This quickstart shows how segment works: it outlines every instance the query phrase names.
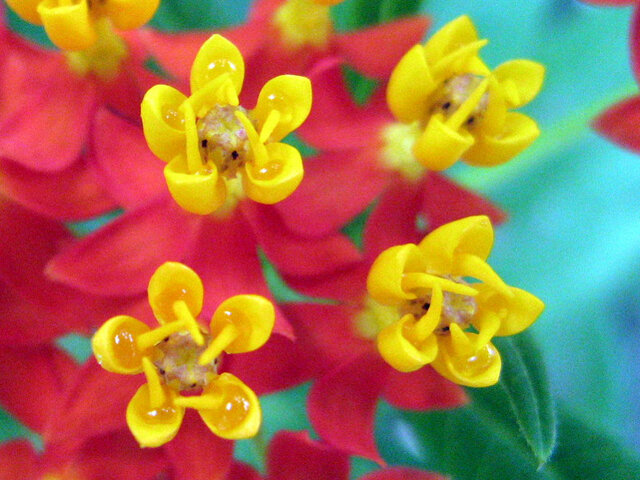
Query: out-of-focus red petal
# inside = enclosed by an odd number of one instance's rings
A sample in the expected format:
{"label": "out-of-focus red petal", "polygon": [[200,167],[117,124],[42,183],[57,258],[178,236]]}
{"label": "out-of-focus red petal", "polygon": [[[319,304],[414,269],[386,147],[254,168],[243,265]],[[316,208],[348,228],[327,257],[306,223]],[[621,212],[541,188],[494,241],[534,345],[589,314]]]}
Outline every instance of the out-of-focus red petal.
{"label": "out-of-focus red petal", "polygon": [[357,249],[345,235],[338,233],[318,238],[305,238],[288,231],[278,213],[272,206],[262,205],[252,202],[243,202],[242,210],[252,226],[259,245],[263,248],[266,255],[277,267],[282,274],[295,276],[316,275],[334,271],[338,268],[358,261],[361,256]]}
{"label": "out-of-focus red petal", "polygon": [[379,101],[365,107],[356,106],[347,89],[341,69],[341,63],[335,59],[327,59],[320,62],[309,74],[313,87],[313,103],[311,112],[308,118],[296,132],[308,143],[313,146],[327,151],[357,149],[367,146],[376,146],[379,142],[377,138],[378,133],[384,125],[393,120],[390,114]]}
{"label": "out-of-focus red petal", "polygon": [[169,463],[162,450],[153,448],[141,449],[130,432],[126,429],[103,436],[94,438],[86,442],[79,451],[74,462],[77,469],[84,476],[80,477],[95,480],[152,480],[165,477],[161,475],[169,469]]}
{"label": "out-of-focus red petal", "polygon": [[446,477],[440,475],[406,467],[391,467],[369,473],[360,478],[359,480],[446,480]]}
{"label": "out-of-focus red petal", "polygon": [[420,229],[416,223],[417,216],[422,206],[422,182],[415,184],[396,179],[385,192],[380,199],[369,218],[365,226],[364,237],[365,255],[371,262],[384,250],[392,246],[408,243],[416,243],[424,237],[425,231]]}
{"label": "out-of-focus red petal", "polygon": [[640,84],[640,4],[637,4],[634,10],[631,26],[630,35],[630,43],[632,67],[637,80]]}
{"label": "out-of-focus red petal", "polygon": [[330,369],[336,365],[347,362],[355,356],[371,350],[373,343],[355,335],[354,318],[358,311],[358,307],[334,305],[310,304],[298,304],[294,303],[283,305],[283,309],[294,327],[296,334],[296,343],[304,355],[304,362],[314,369],[317,375]]}
{"label": "out-of-focus red petal", "polygon": [[351,454],[360,455],[384,465],[384,463],[377,450],[374,438],[374,418],[379,396],[382,390],[388,368],[376,352],[366,352],[343,364],[318,379],[312,386],[308,400],[308,411],[310,420],[315,430],[321,438],[333,446]]}
{"label": "out-of-focus red petal", "polygon": [[5,103],[0,109],[0,155],[33,170],[43,172],[58,171],[66,168],[79,158],[88,134],[92,112],[96,100],[94,86],[88,81],[73,75],[56,54],[50,52],[46,58],[21,55],[17,53],[5,59],[0,74],[0,84],[2,88],[0,104]]}
{"label": "out-of-focus red petal", "polygon": [[173,467],[173,479],[178,480],[221,480],[225,478],[231,466],[233,451],[233,442],[222,439],[210,431],[206,426],[195,410],[187,409],[183,422],[178,433],[174,439],[166,444],[163,448]]}
{"label": "out-of-focus red petal", "polygon": [[120,205],[127,209],[133,209],[150,202],[154,198],[164,194],[167,189],[163,173],[164,163],[152,154],[148,147],[140,126],[132,123],[118,116],[103,108],[98,111],[95,118],[93,145],[92,150],[106,189]]}
{"label": "out-of-focus red petal", "polygon": [[38,462],[38,457],[34,449],[28,441],[24,440],[15,440],[0,445],[0,480],[12,480],[33,479],[38,478],[39,473]]}
{"label": "out-of-focus red petal", "polygon": [[230,371],[244,382],[258,395],[268,394],[296,386],[310,379],[317,365],[308,361],[299,343],[279,334],[273,334],[267,343],[257,350],[249,353],[228,355],[224,357],[222,368],[226,371]]}
{"label": "out-of-focus red petal", "polygon": [[456,183],[442,175],[431,171],[424,179],[422,186],[423,198],[423,203],[421,212],[426,218],[428,229],[432,230],[442,225],[465,217],[477,215],[488,215],[494,225],[502,223],[506,218],[506,214],[488,200]]}
{"label": "out-of-focus red petal", "polygon": [[226,480],[263,480],[263,478],[255,469],[248,465],[240,462],[234,462],[229,471],[227,475]]}
{"label": "out-of-focus red petal", "polygon": [[51,417],[43,433],[44,441],[54,447],[71,450],[78,447],[91,437],[108,434],[120,430],[126,430],[126,409],[129,402],[137,390],[144,382],[144,377],[137,375],[124,375],[114,374],[106,371],[96,363],[94,359],[90,359],[82,368],[69,387],[63,393],[59,407]]}
{"label": "out-of-focus red petal", "polygon": [[300,186],[291,196],[275,206],[284,222],[291,231],[307,236],[322,236],[338,230],[360,213],[382,192],[388,181],[388,173],[373,158],[377,152],[377,148],[370,148],[359,151],[351,150],[328,152],[306,160],[304,165],[305,169],[305,176]]}
{"label": "out-of-focus red petal", "polygon": [[467,402],[467,398],[463,389],[459,386],[442,377],[428,365],[414,372],[406,373],[400,372],[390,368],[383,394],[389,403],[401,409],[421,410],[427,410],[459,407]]}
{"label": "out-of-focus red petal", "polygon": [[[236,211],[232,217],[220,221],[210,217],[204,220],[199,234],[185,259],[185,263],[200,275],[203,282],[205,293],[205,302],[202,317],[210,317],[219,304],[231,296],[248,293],[261,295],[275,302],[267,286],[256,250],[255,240],[251,228],[239,211]],[[281,313],[280,309],[276,307],[276,320],[273,331],[288,337],[294,336],[291,327]]]}
{"label": "out-of-focus red petal", "polygon": [[348,455],[310,438],[308,432],[297,432],[281,431],[274,436],[270,443],[267,456],[267,471],[269,480],[347,480],[349,476],[349,459]]}
{"label": "out-of-focus red petal", "polygon": [[[345,57],[347,63],[366,75],[384,80],[389,78],[393,69],[407,51],[413,46],[422,41],[430,25],[430,20],[425,16],[417,15],[400,19],[387,23],[352,32],[337,34],[334,37],[337,53]],[[375,45],[375,55],[372,51],[372,45]]]}
{"label": "out-of-focus red petal", "polygon": [[32,210],[48,217],[63,221],[73,221],[82,220],[100,215],[114,209],[116,205],[112,198],[105,191],[99,181],[95,167],[83,156],[76,162],[62,170],[54,172],[42,172],[31,170],[9,160],[0,158],[0,193]]}
{"label": "out-of-focus red petal", "polygon": [[170,260],[180,260],[191,249],[202,222],[202,218],[187,214],[180,210],[170,198],[165,197],[140,209],[128,212],[113,222],[85,238],[79,240],[51,260],[47,267],[47,273],[54,279],[83,291],[99,295],[135,295],[146,291],[149,279],[155,270],[163,263]]}
{"label": "out-of-focus red petal", "polygon": [[366,280],[370,267],[370,262],[364,260],[354,264],[347,264],[342,268],[338,268],[331,272],[321,275],[315,275],[303,277],[284,276],[285,280],[290,287],[299,292],[313,297],[344,301],[359,304],[366,295]]}
{"label": "out-of-focus red petal", "polygon": [[4,345],[0,351],[0,401],[3,407],[28,427],[37,432],[42,432],[50,418],[58,412],[62,405],[62,389],[70,383],[78,368],[74,361],[66,354],[50,345],[33,347],[13,348]]}
{"label": "out-of-focus red petal", "polygon": [[640,95],[638,95],[624,100],[610,107],[596,118],[594,122],[594,127],[601,133],[622,146],[636,152],[640,152],[640,130],[637,125],[640,125]]}

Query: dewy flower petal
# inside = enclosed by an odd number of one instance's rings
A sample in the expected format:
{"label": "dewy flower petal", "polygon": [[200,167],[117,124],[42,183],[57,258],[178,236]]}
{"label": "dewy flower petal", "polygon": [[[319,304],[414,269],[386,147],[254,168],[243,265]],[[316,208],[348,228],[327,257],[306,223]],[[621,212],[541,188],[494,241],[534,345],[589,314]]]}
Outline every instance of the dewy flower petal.
{"label": "dewy flower petal", "polygon": [[479,39],[473,23],[467,16],[462,16],[446,25],[424,45],[416,45],[401,59],[392,74],[387,90],[387,99],[390,110],[400,122],[417,125],[422,131],[415,140],[412,152],[424,166],[432,170],[444,170],[462,158],[474,165],[490,166],[506,162],[532,143],[539,134],[536,122],[522,114],[509,112],[508,108],[518,108],[533,99],[541,88],[544,75],[544,66],[528,60],[514,60],[504,63],[491,72],[478,56],[478,52],[488,41]]}
{"label": "dewy flower petal", "polygon": [[93,336],[92,345],[97,360],[106,370],[123,374],[136,374],[144,371],[148,383],[141,386],[129,403],[126,416],[129,427],[141,446],[156,447],[170,441],[179,430],[186,408],[195,408],[211,431],[220,437],[230,439],[247,438],[256,434],[261,422],[261,410],[255,393],[239,379],[229,373],[218,374],[218,365],[223,353],[241,353],[255,350],[263,345],[271,335],[275,321],[275,309],[267,299],[257,295],[238,295],[225,300],[214,313],[208,330],[197,321],[203,302],[203,284],[197,274],[183,264],[168,261],[159,267],[149,282],[148,294],[151,307],[161,326],[153,329],[132,317],[121,315],[108,320]]}
{"label": "dewy flower petal", "polygon": [[213,35],[201,48],[194,61],[191,72],[191,96],[187,98],[170,87],[160,85],[149,90],[142,103],[142,116],[145,135],[152,151],[167,163],[165,175],[170,193],[179,205],[187,211],[203,215],[216,212],[226,217],[244,195],[259,203],[274,204],[289,196],[300,184],[303,174],[302,158],[295,148],[278,142],[302,123],[308,115],[311,107],[311,83],[307,78],[291,75],[284,75],[271,79],[263,88],[254,110],[248,110],[239,105],[238,97],[244,80],[244,61],[238,49],[221,35]]}
{"label": "dewy flower petal", "polygon": [[[500,354],[490,341],[492,337],[519,333],[533,323],[543,310],[544,304],[536,297],[525,291],[506,285],[485,262],[493,242],[493,231],[488,217],[479,216],[465,218],[442,226],[430,233],[419,245],[409,244],[389,248],[380,254],[372,266],[367,281],[368,289],[373,301],[396,309],[395,319],[378,333],[377,342],[380,353],[389,364],[400,371],[414,371],[429,363],[445,377],[459,384],[478,387],[493,385],[498,381],[501,367]],[[476,283],[468,283],[469,279],[476,279]]]}

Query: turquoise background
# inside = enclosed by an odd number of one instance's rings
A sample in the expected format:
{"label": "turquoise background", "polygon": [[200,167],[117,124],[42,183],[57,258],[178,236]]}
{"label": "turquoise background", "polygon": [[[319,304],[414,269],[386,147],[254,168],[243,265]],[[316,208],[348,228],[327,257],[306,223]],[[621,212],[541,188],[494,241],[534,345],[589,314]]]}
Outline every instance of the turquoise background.
{"label": "turquoise background", "polygon": [[[546,302],[547,310],[532,329],[544,353],[555,396],[563,404],[633,448],[640,449],[639,400],[640,376],[637,361],[640,350],[640,155],[622,149],[595,134],[588,125],[594,116],[616,100],[637,93],[638,87],[630,70],[628,44],[630,8],[598,8],[570,0],[484,1],[460,0],[427,0],[420,4],[420,10],[433,18],[435,29],[461,14],[470,14],[482,36],[491,40],[482,55],[490,67],[517,56],[541,61],[548,69],[543,92],[524,110],[539,122],[543,134],[531,148],[506,165],[486,170],[457,164],[448,174],[487,196],[510,213],[510,220],[498,230],[491,263],[507,282],[533,292]],[[153,24],[163,29],[210,28],[241,22],[250,2],[235,0],[164,0]],[[308,428],[302,407],[306,391],[305,387],[265,398],[264,405],[267,436],[280,428]],[[29,433],[14,420],[0,411],[0,439]],[[334,11],[341,26],[353,22],[351,4],[358,0],[348,0]],[[64,343],[81,356],[87,355],[87,343],[73,338]],[[255,458],[255,443],[239,442],[238,453],[245,458]],[[34,38],[43,39],[39,31],[12,17],[12,24]],[[358,461],[355,473],[366,470],[371,465]]]}

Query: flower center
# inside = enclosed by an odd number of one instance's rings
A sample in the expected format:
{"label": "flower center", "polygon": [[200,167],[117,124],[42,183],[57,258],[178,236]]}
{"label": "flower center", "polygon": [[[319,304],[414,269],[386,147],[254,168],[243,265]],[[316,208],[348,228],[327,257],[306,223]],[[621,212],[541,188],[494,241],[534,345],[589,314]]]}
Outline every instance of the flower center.
{"label": "flower center", "polygon": [[211,341],[211,335],[203,333],[205,341],[203,345],[198,346],[188,332],[179,332],[170,335],[154,347],[153,362],[165,384],[174,390],[180,392],[193,392],[201,390],[217,377],[220,356],[203,366],[197,362]]}
{"label": "flower center", "polygon": [[[465,74],[452,77],[445,81],[441,96],[435,103],[432,109],[432,113],[442,112],[446,118],[451,117],[471,95],[478,86],[483,82],[484,78],[471,74]],[[471,127],[479,122],[482,118],[487,110],[489,98],[488,92],[485,92],[470,112],[465,122],[466,127]]]}
{"label": "flower center", "polygon": [[311,46],[319,48],[327,47],[329,36],[332,30],[332,22],[329,13],[329,6],[316,4],[313,0],[287,0],[282,6],[277,9],[274,15],[273,22],[280,32],[284,45],[299,48],[306,46]]}
{"label": "flower center", "polygon": [[[463,331],[470,326],[470,321],[477,311],[477,304],[474,297],[445,291],[443,293],[443,304],[439,324],[433,333],[440,334],[446,334],[449,330],[452,323],[458,324]],[[408,301],[399,307],[400,315],[412,314],[418,320],[430,309],[432,293],[419,293],[416,298]],[[469,285],[462,278],[447,276],[445,278],[464,285]]]}
{"label": "flower center", "polygon": [[95,27],[97,34],[97,40],[92,46],[85,50],[69,52],[64,52],[68,64],[72,71],[81,76],[85,76],[93,74],[103,81],[109,81],[114,79],[118,74],[122,63],[128,55],[128,50],[126,45],[122,38],[114,31],[110,20],[106,18],[100,18],[95,21]]}
{"label": "flower center", "polygon": [[203,117],[197,120],[197,128],[203,164],[216,167],[219,173],[230,179],[235,178],[239,168],[243,167],[249,157],[250,145],[246,129],[234,114],[239,110],[249,118],[247,110],[240,106],[222,105],[216,105]]}
{"label": "flower center", "polygon": [[417,122],[409,124],[399,123],[390,124],[382,132],[383,147],[380,154],[379,160],[384,167],[398,172],[408,180],[414,183],[424,175],[426,169],[421,163],[417,161],[413,152],[413,147],[415,143],[422,131]]}

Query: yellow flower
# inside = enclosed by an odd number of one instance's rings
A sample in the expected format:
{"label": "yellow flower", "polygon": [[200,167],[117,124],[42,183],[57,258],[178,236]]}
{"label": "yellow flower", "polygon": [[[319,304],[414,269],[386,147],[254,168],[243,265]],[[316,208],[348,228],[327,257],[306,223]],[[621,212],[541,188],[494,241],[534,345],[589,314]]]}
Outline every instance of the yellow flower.
{"label": "yellow flower", "polygon": [[443,27],[424,45],[416,45],[401,60],[393,71],[387,90],[388,106],[399,122],[419,124],[420,132],[413,147],[413,153],[424,166],[432,170],[445,170],[461,158],[472,165],[491,166],[506,162],[528,146],[538,137],[539,131],[536,122],[524,114],[508,111],[526,104],[536,96],[543,82],[544,68],[540,63],[521,59],[505,62],[492,71],[481,60],[477,53],[488,41],[479,39],[473,24],[468,16],[461,16]]}
{"label": "yellow flower", "polygon": [[516,334],[530,326],[542,312],[544,305],[537,297],[523,290],[506,285],[486,262],[493,243],[493,229],[487,216],[477,216],[463,219],[441,226],[425,237],[419,245],[409,244],[392,247],[384,251],[375,261],[370,271],[367,282],[369,294],[378,303],[396,308],[399,318],[380,332],[377,338],[378,349],[385,360],[399,371],[410,372],[430,363],[443,376],[458,384],[477,387],[494,385],[498,380],[501,368],[501,357],[491,341],[492,337]]}
{"label": "yellow flower", "polygon": [[8,5],[21,17],[27,21],[39,25],[43,25],[51,41],[59,48],[65,50],[83,50],[90,47],[96,42],[99,33],[96,25],[103,19],[107,19],[119,30],[130,30],[135,29],[145,24],[151,19],[158,7],[160,0],[7,0]]}
{"label": "yellow flower", "polygon": [[277,203],[290,195],[302,181],[303,169],[301,155],[293,146],[278,142],[299,126],[308,116],[311,106],[311,83],[306,77],[283,75],[272,79],[262,87],[255,109],[248,110],[239,105],[238,97],[244,80],[244,61],[238,49],[221,35],[214,35],[203,44],[193,63],[190,80],[192,96],[187,97],[174,88],[164,85],[156,85],[148,91],[142,102],[142,117],[144,132],[149,146],[155,155],[168,163],[164,171],[170,193],[181,207],[193,213],[209,214],[223,207],[228,196],[235,194],[234,190],[242,190],[252,200],[267,204]]}
{"label": "yellow flower", "polygon": [[195,408],[211,431],[222,438],[235,439],[253,437],[261,425],[261,409],[255,393],[239,379],[230,373],[217,373],[220,354],[250,352],[262,346],[269,339],[275,320],[274,306],[266,299],[256,295],[238,295],[225,300],[214,313],[208,329],[200,325],[196,319],[203,306],[203,285],[198,275],[182,263],[168,262],[158,268],[150,280],[148,291],[149,303],[161,327],[153,329],[135,318],[124,315],[113,317],[100,327],[92,339],[94,355],[102,367],[111,372],[130,375],[144,372],[148,383],[140,387],[128,405],[126,416],[129,428],[142,447],[157,447],[169,441],[178,433],[186,408]]}

